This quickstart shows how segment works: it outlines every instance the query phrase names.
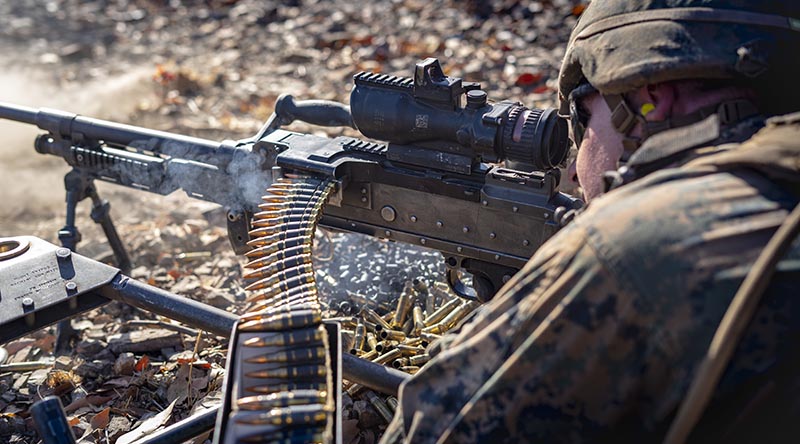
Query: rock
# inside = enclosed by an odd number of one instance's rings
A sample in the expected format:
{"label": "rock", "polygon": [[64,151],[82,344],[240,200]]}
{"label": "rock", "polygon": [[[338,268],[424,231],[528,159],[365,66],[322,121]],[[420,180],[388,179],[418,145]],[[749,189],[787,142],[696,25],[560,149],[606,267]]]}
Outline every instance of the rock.
{"label": "rock", "polygon": [[117,438],[131,430],[132,422],[123,416],[115,416],[111,418],[111,419],[106,429],[110,442],[113,442],[117,440]]}
{"label": "rock", "polygon": [[128,376],[133,375],[135,367],[137,360],[133,353],[128,352],[124,352],[119,355],[116,360],[113,367],[114,373],[117,375],[123,375]]}
{"label": "rock", "polygon": [[157,352],[164,348],[175,347],[182,345],[181,335],[173,331],[162,329],[147,329],[128,332],[129,333],[116,334],[109,337],[109,349],[116,354],[124,352],[140,353]]}

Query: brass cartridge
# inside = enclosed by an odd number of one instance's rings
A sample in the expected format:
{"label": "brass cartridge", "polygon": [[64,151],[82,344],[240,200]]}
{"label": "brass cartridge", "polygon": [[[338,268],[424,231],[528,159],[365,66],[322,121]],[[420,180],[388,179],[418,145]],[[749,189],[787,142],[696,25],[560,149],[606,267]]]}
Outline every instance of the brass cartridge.
{"label": "brass cartridge", "polygon": [[412,304],[414,296],[412,286],[410,282],[406,282],[405,286],[398,300],[393,319],[390,324],[394,329],[402,328]]}
{"label": "brass cartridge", "polygon": [[[249,290],[249,286],[246,290],[251,291],[257,290],[263,288],[267,288],[280,280],[284,279],[293,275],[290,270],[300,271],[304,272],[313,271],[311,267],[311,254],[305,254],[287,258],[276,262],[245,274],[243,278],[247,280],[261,279],[250,285],[258,287]],[[293,273],[295,275],[300,273]]]}
{"label": "brass cartridge", "polygon": [[239,330],[245,332],[272,331],[281,331],[287,329],[304,327],[321,324],[321,315],[319,310],[299,310],[299,311],[271,316],[267,318],[243,322],[239,325]]}
{"label": "brass cartridge", "polygon": [[479,306],[479,303],[474,301],[466,301],[451,312],[440,322],[445,325],[446,329],[448,330],[456,326],[459,322],[476,308]]}
{"label": "brass cartridge", "polygon": [[421,331],[425,326],[424,322],[423,309],[420,305],[415,305],[412,310],[413,327],[412,331],[415,336],[418,336]]}
{"label": "brass cartridge", "polygon": [[324,333],[317,328],[285,332],[265,333],[248,339],[242,344],[246,347],[264,347],[300,345],[317,342],[321,341]]}
{"label": "brass cartridge", "polygon": [[403,367],[409,365],[409,360],[408,358],[400,357],[402,358],[398,358],[393,361],[392,362],[392,367],[395,368],[400,369],[398,368]]}
{"label": "brass cartridge", "polygon": [[310,361],[315,361],[324,360],[326,353],[324,347],[312,347],[308,348],[294,349],[286,351],[282,351],[255,356],[244,360],[249,363],[271,363],[275,362],[280,363],[285,363],[289,362],[297,364],[298,363],[306,363]]}
{"label": "brass cartridge", "polygon": [[372,404],[375,409],[384,420],[387,424],[391,422],[393,417],[393,413],[382,399],[376,395],[373,391],[367,389],[364,393],[368,401]]}
{"label": "brass cartridge", "polygon": [[432,333],[428,333],[423,330],[424,331],[420,333],[420,338],[424,341],[431,343],[441,338],[441,336],[437,334]]}
{"label": "brass cartridge", "polygon": [[358,322],[355,331],[354,341],[353,348],[359,350],[363,350],[364,346],[366,329],[362,322]]}
{"label": "brass cartridge", "polygon": [[383,328],[387,330],[391,329],[390,325],[383,319],[373,310],[367,307],[363,307],[361,311],[361,316],[366,320],[370,321]]}
{"label": "brass cartridge", "polygon": [[261,384],[244,387],[245,391],[252,393],[266,394],[270,394],[284,392],[292,392],[298,390],[310,390],[327,391],[327,384],[314,382],[305,381],[287,382],[284,381],[280,383],[275,383]]}
{"label": "brass cartridge", "polygon": [[376,337],[374,333],[370,332],[368,332],[366,336],[366,341],[370,349],[371,350],[375,350],[376,347],[378,342]]}
{"label": "brass cartridge", "polygon": [[426,348],[416,346],[412,346],[401,343],[394,347],[401,351],[402,355],[406,357],[424,353]]}
{"label": "brass cartridge", "polygon": [[259,370],[248,373],[245,375],[253,378],[274,379],[309,379],[325,377],[327,374],[327,367],[324,365],[301,365],[297,366],[291,366]]}
{"label": "brass cartridge", "polygon": [[384,353],[373,360],[373,362],[380,364],[385,364],[401,356],[401,352],[395,348],[391,350]]}
{"label": "brass cartridge", "polygon": [[408,360],[409,365],[416,366],[420,366],[426,363],[431,359],[430,355],[426,354],[419,354],[421,355],[417,355],[409,357]]}
{"label": "brass cartridge", "polygon": [[324,405],[316,404],[310,405],[302,405],[279,408],[275,408],[263,413],[252,413],[237,415],[234,416],[236,423],[258,425],[273,425],[278,426],[304,424],[324,424],[327,419],[328,413]]}
{"label": "brass cartridge", "polygon": [[259,395],[243,397],[236,401],[237,406],[243,410],[269,410],[273,408],[286,407],[294,405],[311,404],[325,404],[327,401],[327,393],[324,391],[308,390],[299,390],[292,392],[285,392],[266,395]]}
{"label": "brass cartridge", "polygon": [[461,300],[457,298],[449,301],[424,319],[425,326],[429,326],[433,325],[437,323],[443,319],[454,309],[461,304]]}
{"label": "brass cartridge", "polygon": [[256,269],[261,268],[282,260],[286,258],[304,254],[312,254],[312,244],[304,244],[289,248],[279,250],[271,254],[249,262],[244,267],[248,269]]}
{"label": "brass cartridge", "polygon": [[403,332],[394,330],[383,330],[379,333],[379,337],[384,340],[396,341],[400,342],[406,339],[406,335]]}
{"label": "brass cartridge", "polygon": [[405,367],[401,367],[398,369],[409,374],[413,374],[417,373],[420,368],[421,367],[415,366],[403,366]]}

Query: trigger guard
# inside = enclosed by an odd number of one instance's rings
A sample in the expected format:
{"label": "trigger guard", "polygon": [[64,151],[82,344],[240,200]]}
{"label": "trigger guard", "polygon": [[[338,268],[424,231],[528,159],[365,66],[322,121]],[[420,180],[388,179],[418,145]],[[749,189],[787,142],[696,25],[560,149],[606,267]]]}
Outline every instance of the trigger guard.
{"label": "trigger guard", "polygon": [[446,272],[447,283],[456,295],[464,299],[472,301],[479,301],[475,289],[464,284],[458,274],[457,269],[447,269]]}

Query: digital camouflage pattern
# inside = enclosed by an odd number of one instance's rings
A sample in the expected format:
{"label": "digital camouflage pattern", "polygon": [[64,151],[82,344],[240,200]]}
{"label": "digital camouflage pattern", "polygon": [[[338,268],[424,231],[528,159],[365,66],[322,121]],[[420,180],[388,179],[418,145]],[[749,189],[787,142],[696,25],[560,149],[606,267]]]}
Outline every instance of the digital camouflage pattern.
{"label": "digital camouflage pattern", "polygon": [[[730,144],[694,151],[693,161],[680,167],[661,170],[593,201],[587,210],[543,246],[521,272],[457,332],[443,337],[438,354],[400,389],[400,407],[382,442],[416,443],[621,442],[652,442],[664,434],[724,313],[755,258],[797,202],[800,178],[800,115],[769,126],[744,144]],[[796,241],[789,255],[783,259],[715,394],[712,407],[693,436],[727,442],[758,437],[760,443],[798,427],[800,391],[785,378],[799,374],[797,343],[800,333],[800,242]]]}

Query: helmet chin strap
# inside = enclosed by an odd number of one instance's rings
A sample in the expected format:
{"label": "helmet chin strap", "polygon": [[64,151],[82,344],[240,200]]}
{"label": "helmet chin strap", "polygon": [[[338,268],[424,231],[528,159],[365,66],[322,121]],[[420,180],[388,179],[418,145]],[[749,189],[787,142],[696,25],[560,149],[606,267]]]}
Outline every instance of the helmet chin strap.
{"label": "helmet chin strap", "polygon": [[[647,121],[642,114],[634,112],[622,94],[603,94],[602,96],[611,111],[611,122],[616,131],[623,135],[623,146],[624,150],[623,159],[627,158],[642,145],[647,138],[657,133],[670,129],[690,125],[701,121],[714,114],[719,114],[721,125],[725,126],[733,124],[759,113],[758,109],[754,103],[746,99],[735,99],[704,107],[686,115],[674,117],[660,121]],[[638,124],[641,126],[641,137],[636,137],[629,135]]]}

